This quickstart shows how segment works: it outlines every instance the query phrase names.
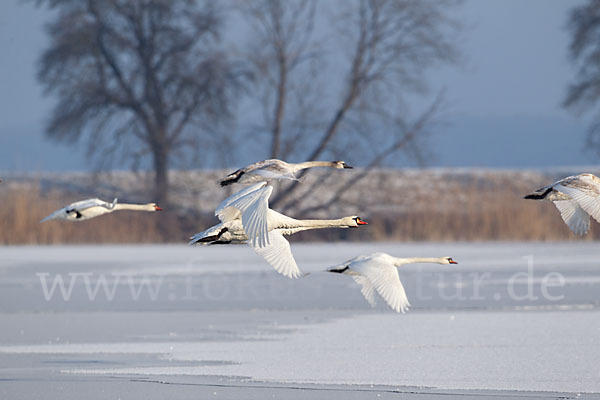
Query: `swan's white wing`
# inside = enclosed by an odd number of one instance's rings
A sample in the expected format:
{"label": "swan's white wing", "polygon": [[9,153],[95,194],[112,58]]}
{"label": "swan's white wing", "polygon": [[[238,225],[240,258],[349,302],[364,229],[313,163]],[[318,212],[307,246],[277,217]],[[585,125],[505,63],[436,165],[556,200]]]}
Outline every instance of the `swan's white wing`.
{"label": "swan's white wing", "polygon": [[555,186],[556,189],[566,194],[572,198],[580,207],[597,221],[600,222],[600,197],[591,191],[579,189],[573,187],[560,184]]}
{"label": "swan's white wing", "polygon": [[295,176],[293,171],[290,167],[290,165],[280,160],[274,159],[269,160],[265,160],[264,162],[255,164],[252,168],[245,172],[248,173],[259,176],[267,180],[281,180],[285,179],[292,180],[297,180],[296,176]]}
{"label": "swan's white wing", "polygon": [[273,189],[269,184],[267,186],[249,193],[231,203],[229,207],[233,207],[241,212],[242,225],[247,235],[249,240],[253,246],[262,247],[269,245],[270,240],[268,233],[268,221],[267,217],[269,206],[268,201]]}
{"label": "swan's white wing", "polygon": [[590,225],[590,219],[588,214],[580,207],[576,201],[572,200],[562,200],[553,202],[560,212],[562,218],[569,228],[577,235],[582,235],[588,232]]}
{"label": "swan's white wing", "polygon": [[410,305],[404,289],[398,274],[397,268],[391,264],[378,262],[377,260],[371,259],[370,260],[362,261],[350,266],[351,269],[368,279],[374,288],[394,311],[403,313],[407,311]]}
{"label": "swan's white wing", "polygon": [[[102,207],[108,210],[114,208],[114,205],[105,201],[95,198],[75,202],[65,207],[54,212],[40,221],[40,223],[55,219],[67,219],[71,213],[84,211],[93,207]],[[100,215],[104,213],[102,212],[97,214]],[[93,214],[87,218],[94,216]]]}
{"label": "swan's white wing", "polygon": [[[80,211],[93,207],[103,207],[109,209],[113,208],[112,204],[97,198],[89,199],[76,202],[69,205],[64,209],[71,209],[75,210]],[[116,198],[115,201],[116,203]]]}
{"label": "swan's white wing", "polygon": [[273,170],[273,168],[269,167],[264,167],[266,168],[259,169],[252,171],[252,173],[260,176],[268,180],[281,180],[285,179],[290,180],[298,180],[296,176],[290,171]]}
{"label": "swan's white wing", "polygon": [[52,213],[46,217],[41,220],[40,219],[40,223],[59,218],[66,218],[67,214],[66,213],[66,208],[63,208]]}
{"label": "swan's white wing", "polygon": [[353,275],[352,277],[356,283],[360,285],[362,294],[372,307],[376,306],[375,293],[375,289],[372,283],[365,276],[359,275]]}
{"label": "swan's white wing", "polygon": [[267,185],[267,182],[262,182],[249,186],[240,191],[233,194],[221,202],[215,211],[215,215],[223,222],[235,219],[241,217],[241,212],[234,208],[229,208],[235,201],[249,194],[262,188]]}
{"label": "swan's white wing", "polygon": [[261,256],[278,272],[283,275],[290,278],[298,278],[304,275],[299,269],[293,256],[289,242],[285,239],[281,233],[274,231],[268,232],[268,233],[268,235],[270,244],[263,247],[259,247],[249,242],[249,243],[257,254]]}

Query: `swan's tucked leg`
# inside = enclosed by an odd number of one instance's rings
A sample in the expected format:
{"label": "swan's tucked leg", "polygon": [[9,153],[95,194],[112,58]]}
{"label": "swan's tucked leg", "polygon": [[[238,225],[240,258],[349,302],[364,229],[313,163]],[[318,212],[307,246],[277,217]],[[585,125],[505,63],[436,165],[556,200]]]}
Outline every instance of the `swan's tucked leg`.
{"label": "swan's tucked leg", "polygon": [[217,241],[224,233],[228,231],[228,228],[224,227],[223,228],[216,230],[212,228],[208,230],[196,234],[190,238],[192,240],[187,244],[190,245],[197,243],[208,243]]}

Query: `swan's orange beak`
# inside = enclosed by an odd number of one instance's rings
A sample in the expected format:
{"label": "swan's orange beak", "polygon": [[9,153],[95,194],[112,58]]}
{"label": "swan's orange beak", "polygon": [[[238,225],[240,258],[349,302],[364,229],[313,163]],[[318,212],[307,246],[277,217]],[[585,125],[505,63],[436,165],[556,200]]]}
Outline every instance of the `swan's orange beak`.
{"label": "swan's orange beak", "polygon": [[157,205],[155,205],[155,210],[158,211],[162,211],[163,209]]}
{"label": "swan's orange beak", "polygon": [[357,224],[360,225],[366,225],[369,223],[360,219],[357,219]]}
{"label": "swan's orange beak", "polygon": [[458,262],[457,262],[452,259],[450,259],[449,262],[451,264],[458,264]]}

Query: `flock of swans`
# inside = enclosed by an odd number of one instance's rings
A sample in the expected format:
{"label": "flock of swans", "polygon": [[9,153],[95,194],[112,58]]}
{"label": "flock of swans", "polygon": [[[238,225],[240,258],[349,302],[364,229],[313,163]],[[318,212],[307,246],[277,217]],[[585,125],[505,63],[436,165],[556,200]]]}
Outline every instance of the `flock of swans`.
{"label": "flock of swans", "polygon": [[[315,167],[325,167],[337,169],[353,168],[343,161],[315,161],[293,164],[275,159],[258,162],[229,174],[219,182],[222,187],[234,184],[250,185],[222,201],[214,212],[220,223],[192,236],[189,243],[206,245],[247,243],[279,273],[287,278],[300,278],[307,275],[301,272],[293,256],[290,245],[284,236],[311,229],[338,228],[357,228],[368,223],[357,216],[349,216],[337,219],[317,220],[302,220],[289,217],[269,208],[269,199],[274,188],[272,183],[282,180],[299,180],[296,175],[298,171]],[[405,313],[410,305],[396,267],[412,263],[458,264],[451,257],[429,258],[399,258],[380,252],[369,255],[361,255],[330,268],[328,272],[350,275],[361,288],[361,293],[372,306],[376,305],[375,292],[395,311]],[[577,236],[589,232],[590,216],[600,223],[600,178],[588,173],[567,177],[525,196],[526,199],[551,201],[558,209],[564,222]],[[82,221],[119,210],[128,210],[153,212],[163,210],[154,203],[142,204],[120,204],[115,197],[112,203],[95,198],[76,202],[54,212],[39,222],[53,220]]]}

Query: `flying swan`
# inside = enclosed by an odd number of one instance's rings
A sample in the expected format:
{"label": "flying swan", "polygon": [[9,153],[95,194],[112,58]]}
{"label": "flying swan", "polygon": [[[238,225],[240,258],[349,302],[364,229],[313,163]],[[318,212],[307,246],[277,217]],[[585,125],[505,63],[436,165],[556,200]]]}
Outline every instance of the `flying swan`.
{"label": "flying swan", "polygon": [[353,168],[343,161],[335,161],[331,162],[325,161],[311,161],[295,164],[276,159],[270,159],[257,162],[246,167],[238,170],[228,175],[219,182],[222,187],[235,183],[248,184],[266,181],[279,180],[298,180],[295,173],[301,170],[316,167],[326,167],[338,169]]}
{"label": "flying swan", "polygon": [[596,221],[600,222],[600,178],[588,173],[566,177],[548,186],[546,186],[524,197],[526,199],[551,201],[558,208],[562,218],[569,228],[577,235],[582,235],[588,232],[590,227],[590,214]]}
{"label": "flying swan", "polygon": [[375,297],[375,290],[394,311],[404,313],[409,309],[410,305],[396,268],[406,264],[419,263],[458,264],[451,257],[431,258],[400,258],[394,257],[385,253],[378,252],[367,256],[359,256],[334,267],[328,268],[328,272],[340,273],[352,276],[355,282],[361,286],[361,292],[371,306],[375,306],[376,302]]}
{"label": "flying swan", "polygon": [[242,216],[239,211],[230,208],[219,214],[220,223],[191,237],[190,245],[198,243],[209,244],[248,243],[258,255],[262,256],[278,273],[290,278],[297,278],[303,276],[297,265],[292,253],[289,242],[283,236],[307,230],[329,228],[350,228],[368,224],[357,216],[351,216],[339,219],[323,220],[299,220],[291,218],[270,209],[266,212],[266,228],[268,232],[269,244],[261,247],[250,241],[242,225]]}
{"label": "flying swan", "polygon": [[117,197],[111,203],[95,198],[76,202],[54,212],[40,221],[40,223],[55,219],[59,219],[71,221],[81,221],[89,219],[119,210],[149,211],[150,212],[159,211],[163,210],[154,203],[142,204],[117,204]]}
{"label": "flying swan", "polygon": [[316,167],[326,167],[338,169],[353,169],[343,161],[328,162],[324,161],[312,161],[295,164],[291,164],[277,159],[271,159],[258,162],[233,172],[220,181],[221,186],[226,186],[236,182],[244,184],[255,184],[232,195],[221,203],[215,212],[217,216],[228,207],[236,208],[242,215],[242,225],[254,246],[263,247],[269,245],[270,241],[265,221],[267,210],[269,205],[268,201],[273,189],[271,182],[281,180],[298,180],[295,173],[304,169]]}

